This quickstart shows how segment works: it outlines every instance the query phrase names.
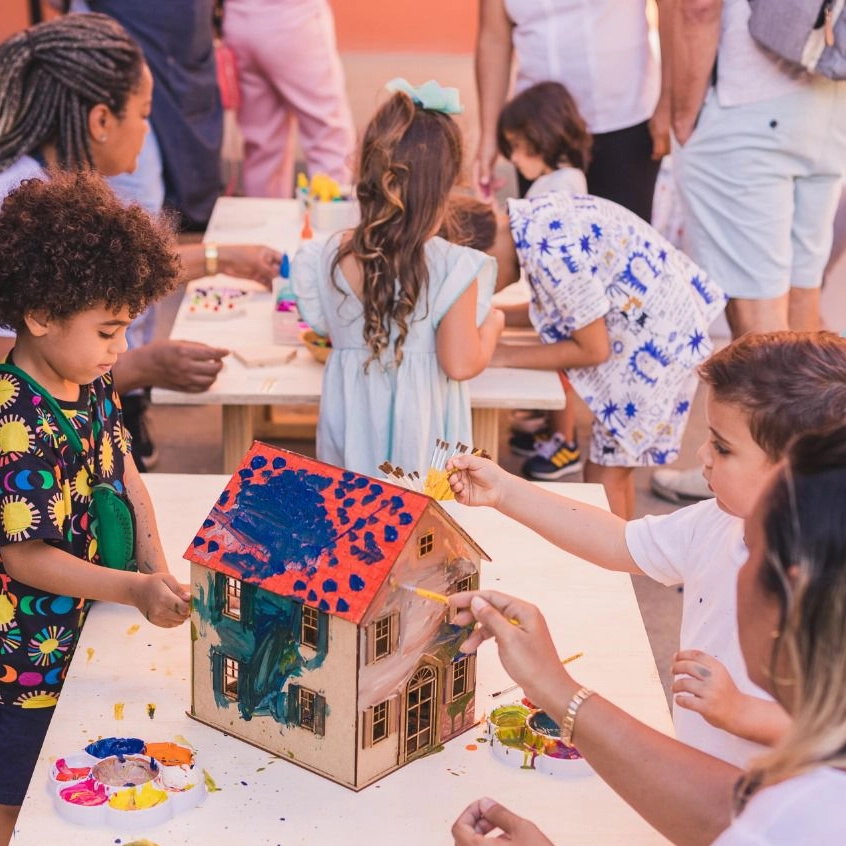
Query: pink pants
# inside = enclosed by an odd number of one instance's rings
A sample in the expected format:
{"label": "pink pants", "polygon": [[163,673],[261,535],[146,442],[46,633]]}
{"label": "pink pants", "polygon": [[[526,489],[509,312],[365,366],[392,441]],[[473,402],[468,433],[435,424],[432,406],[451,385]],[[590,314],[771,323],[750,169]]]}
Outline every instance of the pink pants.
{"label": "pink pants", "polygon": [[343,185],[350,183],[355,131],[346,95],[344,75],[337,51],[332,13],[326,0],[225,0],[224,38],[236,55],[242,98],[238,119],[244,142],[243,184],[246,195],[261,197],[289,197],[293,195],[293,172],[297,126],[309,174],[325,173]]}

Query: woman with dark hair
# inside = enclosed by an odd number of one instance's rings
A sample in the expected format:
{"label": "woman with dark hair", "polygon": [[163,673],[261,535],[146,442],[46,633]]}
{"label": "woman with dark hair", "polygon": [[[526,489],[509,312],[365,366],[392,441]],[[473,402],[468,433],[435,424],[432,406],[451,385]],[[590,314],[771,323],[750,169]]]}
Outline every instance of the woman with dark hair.
{"label": "woman with dark hair", "polygon": [[[153,80],[140,48],[116,21],[102,14],[72,14],[28,28],[0,44],[0,201],[25,178],[48,178],[53,171],[93,169],[108,177],[134,170],[147,129],[152,100]],[[113,373],[121,395],[149,386],[196,392],[205,390],[214,382],[228,350],[188,341],[155,341],[141,345],[131,337],[131,349],[118,360]],[[269,284],[278,271],[281,255],[272,248],[256,245],[214,245],[188,244],[179,249],[186,280],[219,271]],[[128,415],[126,423],[135,436],[138,432]]]}
{"label": "woman with dark hair", "polygon": [[[798,843],[829,846],[846,841],[846,651],[846,425],[824,433],[805,435],[794,443],[746,521],[747,562],[739,571],[737,608],[740,644],[750,678],[776,698],[793,719],[781,740],[744,772],[644,726],[592,691],[580,686],[560,663],[540,611],[527,603],[492,591],[457,594],[449,600],[460,611],[453,622],[459,625],[476,620],[480,624],[463,648],[471,652],[485,637],[495,637],[503,664],[533,702],[558,719],[564,744],[576,745],[593,767],[625,800],[674,843],[733,846],[791,846]],[[502,829],[510,843],[537,846],[550,843],[534,825],[489,799],[481,799],[465,810],[452,828],[457,846],[477,846],[495,829]]]}

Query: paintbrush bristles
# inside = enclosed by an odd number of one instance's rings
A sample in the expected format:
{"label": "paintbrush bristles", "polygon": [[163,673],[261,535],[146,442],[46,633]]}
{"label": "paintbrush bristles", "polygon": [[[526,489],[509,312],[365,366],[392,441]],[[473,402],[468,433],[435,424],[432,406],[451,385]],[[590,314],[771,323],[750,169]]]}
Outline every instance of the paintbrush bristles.
{"label": "paintbrush bristles", "polygon": [[449,482],[450,473],[446,472],[446,465],[451,458],[469,453],[476,456],[491,457],[484,449],[471,447],[458,441],[453,449],[448,442],[438,438],[435,443],[428,470],[424,474],[417,470],[406,473],[401,467],[395,467],[387,460],[377,467],[390,481],[411,490],[423,493],[437,500],[446,500],[454,498]]}

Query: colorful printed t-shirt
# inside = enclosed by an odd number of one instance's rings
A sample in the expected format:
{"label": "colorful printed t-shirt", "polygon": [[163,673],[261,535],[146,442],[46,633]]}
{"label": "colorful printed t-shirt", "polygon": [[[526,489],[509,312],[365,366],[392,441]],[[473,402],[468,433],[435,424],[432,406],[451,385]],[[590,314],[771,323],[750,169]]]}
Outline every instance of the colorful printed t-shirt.
{"label": "colorful printed t-shirt", "polygon": [[[0,703],[25,708],[54,707],[87,610],[86,600],[43,591],[11,578],[3,567],[2,547],[28,540],[40,540],[80,558],[97,563],[96,543],[88,526],[89,474],[37,393],[13,374],[0,373],[0,565],[0,664],[4,665],[0,685]],[[123,490],[124,456],[129,450],[129,439],[120,417],[119,404],[110,373],[90,385],[81,386],[78,403],[60,403],[90,454],[96,452],[93,469],[119,490]],[[92,407],[95,421],[92,429]]]}
{"label": "colorful printed t-shirt", "polygon": [[[571,338],[574,331],[604,317],[611,346],[610,358],[598,365],[567,370],[574,388],[607,431],[632,455],[646,455],[659,449],[667,426],[675,419],[685,418],[689,409],[675,407],[692,370],[711,353],[708,325],[725,308],[726,296],[706,273],[632,212],[605,199],[560,192],[508,203],[512,235],[520,261],[531,287],[530,318],[543,343],[554,343]],[[652,455],[653,463],[664,463],[664,456]]]}

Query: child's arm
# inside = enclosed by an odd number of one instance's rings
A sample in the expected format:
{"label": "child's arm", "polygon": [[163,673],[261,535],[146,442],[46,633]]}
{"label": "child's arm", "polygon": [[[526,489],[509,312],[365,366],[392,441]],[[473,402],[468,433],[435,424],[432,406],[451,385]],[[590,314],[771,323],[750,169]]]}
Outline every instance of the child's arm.
{"label": "child's arm", "polygon": [[478,283],[474,280],[449,309],[442,319],[437,329],[436,342],[437,356],[440,366],[449,377],[456,380],[466,380],[478,375],[489,364],[504,324],[504,315],[499,309],[491,308],[482,324],[476,327],[476,312],[478,292]]}
{"label": "child's arm", "polygon": [[[132,504],[136,519],[135,555],[139,571],[143,573],[170,573],[161,543],[152,502],[148,491],[143,481],[132,456],[128,454],[124,458],[125,463],[124,480],[129,498]],[[188,593],[186,587],[184,593]]]}
{"label": "child's arm", "polygon": [[123,571],[93,564],[40,540],[31,540],[2,546],[3,564],[9,576],[30,586],[59,595],[106,601],[135,606],[151,622],[162,627],[172,627],[183,623],[189,614],[188,594],[173,575],[166,573],[143,574],[139,572]]}
{"label": "child's arm", "polygon": [[503,311],[505,318],[505,327],[528,328],[532,326],[529,316],[529,312],[528,303],[513,303],[500,306],[498,307]]}
{"label": "child's arm", "polygon": [[743,738],[766,745],[774,745],[789,727],[791,722],[789,715],[778,703],[742,693],[737,687],[723,664],[711,656],[698,650],[686,650],[676,653],[671,672],[676,676],[672,688],[678,706],[701,714],[710,724]]}
{"label": "child's arm", "polygon": [[492,461],[467,454],[452,458],[447,464],[447,470],[455,469],[448,478],[457,501],[464,504],[491,506],[533,530],[552,543],[573,554],[608,570],[642,575],[643,571],[637,566],[628,549],[625,537],[626,521],[608,511],[543,489],[509,473]]}
{"label": "child's arm", "polygon": [[573,332],[572,338],[554,343],[510,344],[501,343],[497,347],[493,361],[496,366],[558,370],[579,367],[595,366],[607,360],[611,351],[609,338],[604,318],[600,318]]}

